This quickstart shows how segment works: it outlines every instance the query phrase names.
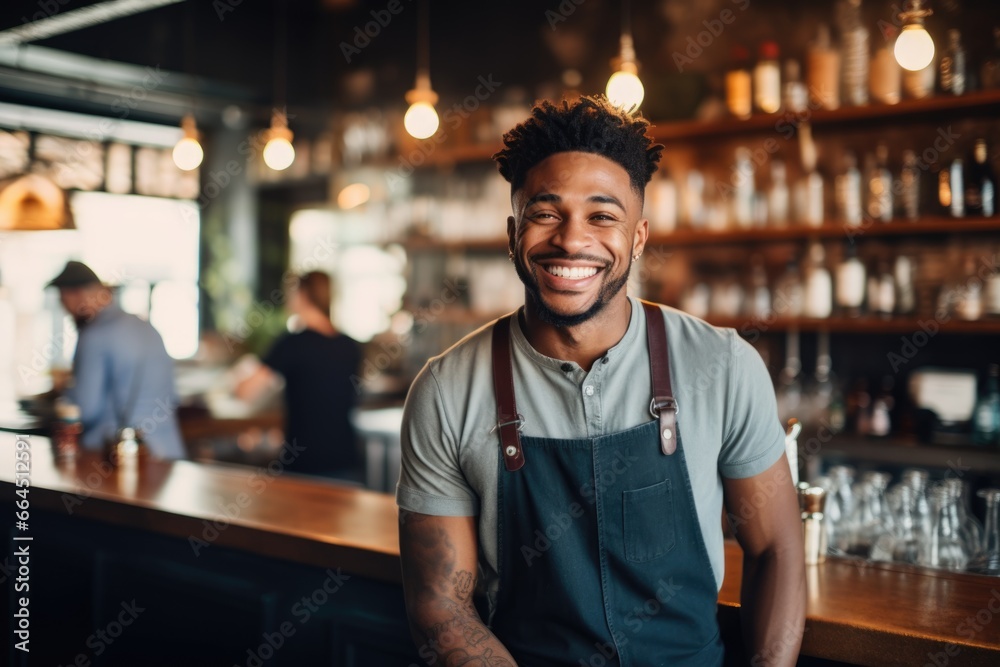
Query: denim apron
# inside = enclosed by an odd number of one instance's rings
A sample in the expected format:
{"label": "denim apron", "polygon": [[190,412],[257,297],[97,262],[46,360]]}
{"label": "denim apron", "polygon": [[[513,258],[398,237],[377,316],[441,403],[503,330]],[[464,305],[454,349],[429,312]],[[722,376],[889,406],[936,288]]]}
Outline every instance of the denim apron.
{"label": "denim apron", "polygon": [[644,302],[653,378],[652,421],[620,432],[595,438],[559,439],[520,436],[522,420],[514,402],[508,317],[498,321],[493,330],[493,358],[500,438],[498,498],[499,585],[491,629],[522,667],[688,665],[702,667],[722,664],[723,650],[716,619],[717,587],[703,539],[675,419],[678,408],[670,390],[669,363],[663,314],[657,305]]}

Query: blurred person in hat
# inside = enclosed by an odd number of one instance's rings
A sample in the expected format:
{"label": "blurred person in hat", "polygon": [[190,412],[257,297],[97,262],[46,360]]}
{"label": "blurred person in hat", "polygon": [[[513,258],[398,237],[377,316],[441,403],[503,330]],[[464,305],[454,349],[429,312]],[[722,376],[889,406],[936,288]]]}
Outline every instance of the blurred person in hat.
{"label": "blurred person in hat", "polygon": [[85,263],[69,260],[61,273],[47,284],[58,289],[62,305],[75,321],[79,334],[73,361],[73,384],[66,390],[66,397],[79,406],[83,428],[81,443],[87,449],[99,449],[114,438],[118,429],[128,426],[140,429],[151,453],[161,458],[183,458],[185,453],[176,416],[177,396],[174,381],[173,363],[158,332],[146,321],[125,312],[114,302],[112,292]]}

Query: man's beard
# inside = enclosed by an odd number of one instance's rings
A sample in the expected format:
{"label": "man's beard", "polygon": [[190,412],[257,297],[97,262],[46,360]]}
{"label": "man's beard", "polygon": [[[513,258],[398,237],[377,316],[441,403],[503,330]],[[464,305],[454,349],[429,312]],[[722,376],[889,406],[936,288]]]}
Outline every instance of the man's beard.
{"label": "man's beard", "polygon": [[[570,315],[565,315],[555,312],[544,303],[536,280],[522,263],[521,256],[516,254],[514,260],[514,264],[517,274],[524,285],[535,308],[535,312],[542,321],[550,325],[561,328],[574,326],[590,320],[602,311],[616,294],[627,284],[631,268],[631,261],[620,276],[609,279],[605,279],[593,304],[583,312]],[[535,259],[595,260],[589,257],[558,255],[538,255]],[[610,264],[605,264],[602,271],[608,271]],[[539,270],[546,270],[540,266]]]}

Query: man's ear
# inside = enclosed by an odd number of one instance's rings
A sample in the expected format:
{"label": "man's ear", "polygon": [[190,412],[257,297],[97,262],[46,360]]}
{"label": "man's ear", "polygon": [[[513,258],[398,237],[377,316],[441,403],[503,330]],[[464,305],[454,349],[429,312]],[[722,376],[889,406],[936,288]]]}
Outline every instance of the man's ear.
{"label": "man's ear", "polygon": [[516,244],[516,224],[514,216],[508,216],[507,221],[508,247],[509,251],[513,254]]}
{"label": "man's ear", "polygon": [[648,239],[649,230],[648,225],[648,219],[640,219],[637,224],[633,244],[633,255],[641,255]]}

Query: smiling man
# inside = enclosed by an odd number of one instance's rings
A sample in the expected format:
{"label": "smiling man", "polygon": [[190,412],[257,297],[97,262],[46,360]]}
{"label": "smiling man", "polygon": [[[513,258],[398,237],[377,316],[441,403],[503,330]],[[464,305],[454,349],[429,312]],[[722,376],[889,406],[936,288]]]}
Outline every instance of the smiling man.
{"label": "smiling man", "polygon": [[[397,497],[400,510],[400,544],[407,609],[421,657],[435,665],[720,665],[724,657],[716,617],[717,593],[723,577],[723,538],[719,519],[725,502],[744,555],[741,623],[753,665],[794,665],[804,622],[805,590],[801,529],[770,378],[758,354],[730,329],[719,329],[683,313],[629,297],[624,286],[647,241],[648,221],[642,218],[643,195],[663,149],[647,136],[648,123],[619,111],[602,99],[583,98],[558,105],[543,103],[504,137],[505,148],[495,156],[501,173],[511,184],[513,214],[508,220],[509,256],[525,288],[525,307],[478,330],[426,364],[409,391],[402,430],[403,458]],[[481,616],[472,601],[477,589],[485,601]]]}

